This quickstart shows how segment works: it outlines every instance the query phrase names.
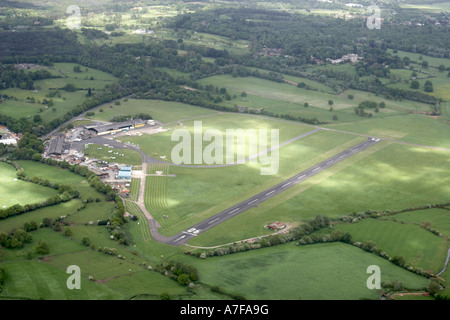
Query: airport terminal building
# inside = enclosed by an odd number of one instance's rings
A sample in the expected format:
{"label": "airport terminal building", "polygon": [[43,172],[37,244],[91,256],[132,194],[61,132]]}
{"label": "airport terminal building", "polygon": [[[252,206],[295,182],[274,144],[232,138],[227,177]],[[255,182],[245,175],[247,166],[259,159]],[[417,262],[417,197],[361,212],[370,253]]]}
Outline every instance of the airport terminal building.
{"label": "airport terminal building", "polygon": [[143,127],[147,124],[153,124],[150,122],[154,120],[148,120],[134,119],[129,121],[113,123],[105,125],[88,125],[83,128],[98,136],[118,133],[119,132],[131,130]]}

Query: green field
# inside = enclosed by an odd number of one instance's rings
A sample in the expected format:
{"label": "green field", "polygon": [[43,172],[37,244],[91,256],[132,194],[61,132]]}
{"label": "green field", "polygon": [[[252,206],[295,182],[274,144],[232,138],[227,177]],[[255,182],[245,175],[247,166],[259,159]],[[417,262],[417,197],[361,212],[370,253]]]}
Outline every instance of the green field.
{"label": "green field", "polygon": [[81,282],[81,290],[69,290],[66,285],[66,281],[69,276],[64,269],[58,268],[39,261],[22,261],[3,264],[8,275],[8,283],[3,289],[0,298],[7,299],[31,299],[36,300],[40,299],[57,300],[113,300],[122,299],[125,297],[108,288],[90,281],[86,277],[82,277]]}
{"label": "green field", "polygon": [[351,233],[353,241],[373,241],[377,247],[381,249],[392,257],[399,256],[403,256],[408,264],[436,273],[442,269],[447,255],[448,246],[444,238],[435,235],[425,230],[419,226],[389,221],[383,221],[371,219],[366,219],[354,224],[339,224],[335,228]]}
{"label": "green field", "polygon": [[341,124],[329,126],[330,128],[352,132],[370,135],[384,139],[394,139],[416,144],[426,145],[450,149],[450,130],[445,122],[421,115],[410,114],[408,115],[398,116],[381,119],[368,119],[355,123]]}
{"label": "green field", "polygon": [[[0,90],[1,95],[5,94],[18,100],[7,99],[0,107],[0,113],[13,117],[18,119],[22,117],[29,118],[39,114],[44,122],[48,122],[64,115],[78,105],[81,105],[84,100],[87,99],[86,95],[89,87],[93,90],[103,89],[106,85],[116,82],[118,79],[107,73],[97,70],[81,66],[81,72],[77,73],[73,71],[73,67],[77,64],[69,63],[56,63],[51,67],[42,67],[52,73],[57,78],[53,78],[35,81],[35,86],[37,90],[23,90],[19,88],[12,88]],[[67,92],[61,89],[68,84],[73,84],[78,90],[74,92]],[[45,100],[53,99],[53,106],[49,106],[41,103]],[[36,103],[30,103],[26,101],[29,96],[35,99]],[[48,97],[47,94],[58,91],[60,93],[52,97]]]}
{"label": "green field", "polygon": [[407,287],[413,289],[421,289],[427,285],[428,280],[407,271],[390,263],[386,260],[355,247],[340,243],[321,244],[298,247],[293,244],[289,244],[219,257],[213,257],[197,263],[200,272],[205,283],[218,286],[225,291],[239,293],[247,299],[288,300],[317,300],[380,299],[378,290],[369,290],[366,286],[366,281],[369,276],[366,272],[369,265],[378,265],[381,270],[381,282],[389,280],[399,280]]}
{"label": "green field", "polygon": [[181,103],[156,100],[128,99],[128,101],[120,100],[121,104],[119,105],[112,104],[109,106],[102,108],[104,112],[96,112],[92,119],[108,121],[114,116],[125,115],[135,115],[141,113],[143,113],[151,115],[153,119],[165,123],[169,123],[180,119],[216,113],[214,110],[210,110]]}
{"label": "green field", "polygon": [[[280,152],[279,172],[275,175],[260,175],[260,164],[250,164],[216,168],[194,168],[171,166],[167,172],[176,177],[148,177],[147,186],[148,203],[153,201],[162,204],[150,210],[156,217],[164,229],[169,228],[174,233],[173,227],[179,228],[187,227],[248,198],[272,186],[285,180],[319,162],[364,140],[350,135],[333,133],[325,131],[320,131],[283,147]],[[167,215],[168,219],[158,219],[162,215]],[[246,228],[252,228],[256,224],[250,223]],[[185,220],[179,226],[180,220]]]}
{"label": "green field", "polygon": [[0,208],[4,209],[5,208],[17,204],[24,205],[30,203],[37,203],[45,200],[56,194],[56,190],[29,182],[25,182],[17,179],[15,168],[11,165],[4,162],[0,162]]}
{"label": "green field", "polygon": [[[24,214],[9,217],[0,223],[0,232],[8,233],[16,229],[22,228],[25,222],[29,222],[33,221],[38,224],[45,218],[56,219],[62,216],[66,216],[74,214],[78,214],[77,210],[82,207],[82,202],[78,199],[74,199],[74,200],[56,205],[43,208]],[[71,217],[66,218],[70,221]]]}
{"label": "green field", "polygon": [[428,226],[432,229],[440,232],[446,236],[450,236],[450,209],[428,209],[426,210],[419,210],[401,213],[386,218],[390,220],[398,221],[402,223],[415,224],[421,226]]}
{"label": "green field", "polygon": [[18,161],[17,163],[23,168],[26,177],[32,177],[36,176],[43,179],[46,179],[59,184],[71,185],[74,189],[79,190],[82,196],[88,198],[90,197],[95,199],[97,198],[104,199],[103,195],[91,187],[87,181],[83,177],[71,172],[68,170],[52,166],[37,162],[31,161]]}
{"label": "green field", "polygon": [[[354,114],[354,108],[364,101],[385,102],[386,108],[380,109],[378,113],[372,112],[373,118],[384,118],[408,113],[415,110],[430,111],[430,105],[413,101],[396,101],[383,98],[371,93],[355,90],[347,90],[340,94],[334,93],[332,89],[313,81],[296,77],[285,78],[295,83],[303,82],[318,90],[309,90],[285,83],[280,83],[252,77],[241,77],[235,78],[230,75],[222,75],[205,78],[199,81],[202,85],[212,84],[217,87],[225,87],[231,95],[236,94],[237,98],[221,103],[229,107],[236,106],[257,109],[262,108],[266,111],[281,115],[285,114],[310,119],[316,118],[320,121],[335,123],[360,121],[364,119]],[[241,92],[246,92],[247,96],[241,98]],[[353,100],[346,97],[350,94],[354,95]],[[331,112],[330,109],[329,100],[333,101]],[[309,103],[309,107],[304,107],[305,103]],[[333,116],[337,116],[337,120],[333,120]]]}
{"label": "green field", "polygon": [[136,151],[126,149],[116,150],[112,147],[106,147],[101,145],[93,144],[88,144],[87,149],[84,149],[83,151],[86,157],[95,158],[99,160],[103,160],[112,163],[118,163],[122,165],[137,166],[142,164],[142,158],[140,153]]}
{"label": "green field", "polygon": [[[387,51],[398,56],[402,58],[407,57],[411,59],[410,69],[415,70],[418,75],[417,80],[421,86],[416,90],[423,92],[425,81],[430,80],[433,84],[433,92],[427,93],[441,99],[448,100],[450,97],[449,93],[450,89],[449,79],[447,75],[449,71],[448,69],[441,72],[437,69],[441,64],[446,68],[450,68],[450,59],[433,57],[409,52],[399,51],[395,54],[394,54],[392,50]],[[401,88],[407,90],[414,90],[409,87],[410,83],[402,83],[393,84],[390,86]],[[403,80],[409,80],[412,71],[402,70],[405,75],[409,73],[409,77],[405,76],[401,76]],[[424,61],[428,62],[428,67],[424,67],[420,64]],[[398,70],[395,70],[394,74],[398,74]]]}
{"label": "green field", "polygon": [[[226,161],[227,151],[223,149],[222,156],[217,155],[217,159],[212,165],[217,164],[232,163],[243,157],[249,157],[250,147],[258,147],[259,139],[257,135],[259,130],[267,130],[267,147],[276,146],[271,144],[271,130],[278,130],[280,144],[290,139],[313,130],[313,128],[306,126],[282,122],[268,118],[258,118],[235,114],[221,114],[194,120],[183,121],[176,125],[169,127],[170,130],[162,133],[132,137],[121,137],[120,140],[133,143],[139,145],[142,151],[148,155],[159,159],[162,155],[168,163],[172,163],[171,155],[174,148],[185,140],[171,141],[171,137],[177,129],[187,130],[191,137],[190,141],[192,148],[195,148],[194,133],[194,128],[195,122],[200,123],[204,134],[209,130],[215,134],[217,133],[222,139],[222,143],[225,149],[227,130],[236,130],[236,136],[240,138],[245,138],[246,130],[255,130],[255,135],[247,135],[251,137],[245,140],[235,139],[234,159],[230,161]],[[194,151],[189,158],[184,164],[197,164],[208,165],[208,163],[201,158],[201,163],[195,163]],[[212,151],[206,153],[206,147],[211,144],[205,140],[202,147],[203,152],[210,155],[216,156]],[[244,131],[241,133],[237,132],[240,128]],[[254,154],[263,151],[258,149]],[[175,155],[183,155],[181,151]]]}
{"label": "green field", "polygon": [[114,204],[110,202],[102,201],[104,202],[95,202],[86,204],[85,208],[68,217],[64,219],[71,224],[83,224],[91,222],[97,223],[98,220],[105,220],[109,219],[114,209]]}
{"label": "green field", "polygon": [[320,213],[335,218],[355,212],[364,211],[368,209],[377,210],[398,210],[427,204],[448,202],[449,187],[449,166],[444,164],[448,162],[448,152],[396,144],[382,142],[342,162],[302,183],[230,220],[226,221],[212,230],[206,232],[192,239],[190,243],[194,245],[208,246],[217,245],[260,235],[265,224],[275,221],[281,221],[291,223],[302,221],[313,217]]}

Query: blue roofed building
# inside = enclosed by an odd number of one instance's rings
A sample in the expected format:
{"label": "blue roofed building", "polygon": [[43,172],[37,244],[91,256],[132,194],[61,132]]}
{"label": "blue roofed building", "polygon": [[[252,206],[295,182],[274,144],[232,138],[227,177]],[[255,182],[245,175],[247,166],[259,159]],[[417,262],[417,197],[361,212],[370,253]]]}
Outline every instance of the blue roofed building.
{"label": "blue roofed building", "polygon": [[131,181],[132,175],[132,171],[131,173],[132,167],[121,167],[117,177],[117,179],[122,180],[127,180]]}

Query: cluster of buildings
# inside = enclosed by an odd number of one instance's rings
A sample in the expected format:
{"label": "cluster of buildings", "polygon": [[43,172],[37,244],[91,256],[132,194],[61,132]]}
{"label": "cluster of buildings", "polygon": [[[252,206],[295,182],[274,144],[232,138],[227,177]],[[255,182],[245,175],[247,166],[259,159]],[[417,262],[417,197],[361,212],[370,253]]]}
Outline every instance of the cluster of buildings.
{"label": "cluster of buildings", "polygon": [[64,153],[68,153],[69,152],[68,148],[70,148],[70,143],[68,147],[65,139],[65,135],[62,133],[58,133],[58,134],[52,137],[49,142],[48,145],[45,150],[45,155],[48,156],[52,156],[59,157],[63,155]]}
{"label": "cluster of buildings", "polygon": [[264,227],[273,231],[277,231],[286,227],[287,226],[283,223],[279,222],[275,222],[270,224],[264,226]]}
{"label": "cluster of buildings", "polygon": [[[99,159],[91,158],[84,154],[83,147],[86,148],[91,138],[109,135],[113,135],[148,126],[153,126],[157,123],[153,120],[134,119],[128,121],[108,123],[109,124],[99,123],[78,127],[64,133],[59,133],[53,136],[49,141],[45,142],[45,146],[44,157],[48,157],[60,161],[64,160],[73,165],[76,164],[88,167],[90,171],[96,174],[103,182],[108,184],[119,193],[124,196],[128,196],[130,192],[129,189],[132,176],[132,167],[128,166],[123,166],[115,162],[109,162]],[[109,144],[104,144],[104,146],[110,147]]]}
{"label": "cluster of buildings", "polygon": [[100,125],[94,124],[96,125],[88,125],[83,127],[92,135],[101,136],[111,134],[113,135],[120,132],[123,132],[135,129],[142,128],[147,124],[151,125],[155,125],[156,122],[153,120],[147,120],[135,119],[131,120],[122,122],[115,122],[110,124]]}
{"label": "cluster of buildings", "polygon": [[362,59],[362,57],[360,57],[356,54],[346,54],[348,55],[343,55],[341,58],[337,59],[333,59],[327,58],[327,61],[331,62],[333,64],[337,64],[345,62],[356,63]]}
{"label": "cluster of buildings", "polygon": [[0,127],[0,144],[9,145],[17,145],[17,141],[23,136],[21,135],[17,135],[11,132],[5,127]]}
{"label": "cluster of buildings", "polygon": [[262,56],[274,56],[278,57],[282,55],[283,53],[283,49],[279,48],[270,48],[264,47],[260,53],[258,53]]}

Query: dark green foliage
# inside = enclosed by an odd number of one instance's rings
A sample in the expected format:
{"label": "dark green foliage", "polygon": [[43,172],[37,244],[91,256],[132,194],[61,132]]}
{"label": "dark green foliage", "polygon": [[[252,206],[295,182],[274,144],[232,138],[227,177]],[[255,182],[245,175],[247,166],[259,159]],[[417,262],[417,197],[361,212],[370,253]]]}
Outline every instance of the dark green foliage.
{"label": "dark green foliage", "polygon": [[30,243],[32,240],[32,234],[27,232],[23,229],[19,229],[9,234],[4,233],[0,233],[0,246],[12,249],[15,248],[22,248],[24,244]]}
{"label": "dark green foliage", "polygon": [[34,249],[36,253],[44,255],[49,254],[50,250],[48,243],[44,240],[40,240],[38,244],[36,245],[35,249]]}
{"label": "dark green foliage", "polygon": [[121,122],[129,120],[136,119],[149,120],[153,117],[148,114],[142,113],[138,113],[140,114],[132,115],[122,115],[116,116],[110,119],[113,122]]}

